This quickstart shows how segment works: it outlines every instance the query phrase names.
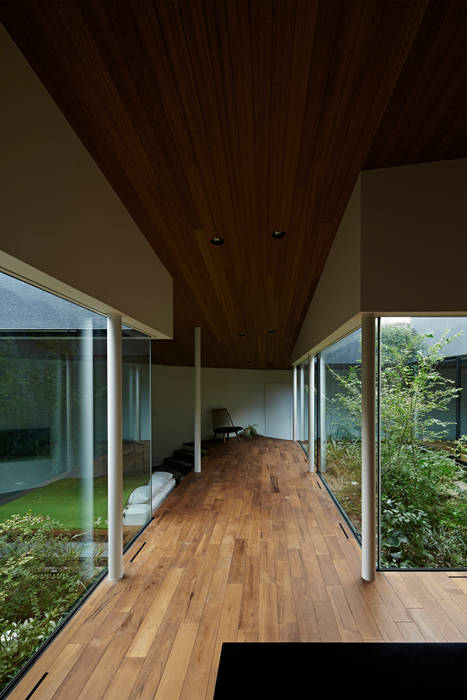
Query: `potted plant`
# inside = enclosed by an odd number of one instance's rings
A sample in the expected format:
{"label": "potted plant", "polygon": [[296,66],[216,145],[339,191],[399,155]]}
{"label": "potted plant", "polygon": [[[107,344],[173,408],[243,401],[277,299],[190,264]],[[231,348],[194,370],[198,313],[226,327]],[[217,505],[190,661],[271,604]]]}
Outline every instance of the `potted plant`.
{"label": "potted plant", "polygon": [[251,424],[247,426],[246,427],[243,432],[246,438],[256,438],[258,435],[256,428],[258,424]]}

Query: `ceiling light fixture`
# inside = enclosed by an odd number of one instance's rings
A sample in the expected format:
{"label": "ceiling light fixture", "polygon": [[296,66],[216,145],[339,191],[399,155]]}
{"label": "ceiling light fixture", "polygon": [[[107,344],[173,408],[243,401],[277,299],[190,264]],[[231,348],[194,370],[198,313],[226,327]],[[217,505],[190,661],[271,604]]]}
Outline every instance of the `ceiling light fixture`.
{"label": "ceiling light fixture", "polygon": [[280,239],[286,236],[286,231],[282,231],[278,230],[280,231],[275,231],[272,233],[272,237],[275,239]]}
{"label": "ceiling light fixture", "polygon": [[224,239],[222,237],[216,236],[210,240],[211,244],[218,246],[223,244],[224,243]]}

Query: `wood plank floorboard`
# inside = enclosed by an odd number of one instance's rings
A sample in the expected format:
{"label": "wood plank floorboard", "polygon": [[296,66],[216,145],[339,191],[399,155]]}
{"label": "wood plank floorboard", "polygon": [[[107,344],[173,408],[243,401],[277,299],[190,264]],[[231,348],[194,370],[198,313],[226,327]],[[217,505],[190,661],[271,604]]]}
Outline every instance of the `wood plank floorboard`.
{"label": "wood plank floorboard", "polygon": [[[13,700],[24,700],[43,675],[48,674],[34,694],[34,700],[110,699],[212,700],[223,641],[382,641],[467,641],[467,582],[442,572],[379,572],[374,583],[364,583],[360,577],[360,548],[352,536],[348,540],[338,523],[347,527],[326,490],[319,487],[317,476],[309,473],[303,451],[296,443],[265,438],[215,445],[203,459],[201,475],[190,474],[159,508],[150,524],[125,555],[125,579],[115,584],[104,580],[10,694]],[[147,543],[133,562],[129,561],[143,542]]]}

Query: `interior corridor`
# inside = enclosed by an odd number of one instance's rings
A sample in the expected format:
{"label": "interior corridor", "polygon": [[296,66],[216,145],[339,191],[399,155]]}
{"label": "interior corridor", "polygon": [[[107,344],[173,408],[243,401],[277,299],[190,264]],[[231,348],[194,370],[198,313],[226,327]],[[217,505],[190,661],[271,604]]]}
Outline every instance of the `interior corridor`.
{"label": "interior corridor", "polygon": [[12,692],[11,698],[23,700],[46,673],[34,694],[35,699],[67,698],[143,698],[199,700],[213,696],[222,641],[467,641],[467,578],[453,578],[455,572],[378,573],[375,583],[361,581],[360,549],[318,477],[307,472],[306,456],[295,442],[261,438],[215,445],[203,459],[201,475],[191,473],[157,510],[154,519],[125,555],[125,577],[117,585],[104,580]]}

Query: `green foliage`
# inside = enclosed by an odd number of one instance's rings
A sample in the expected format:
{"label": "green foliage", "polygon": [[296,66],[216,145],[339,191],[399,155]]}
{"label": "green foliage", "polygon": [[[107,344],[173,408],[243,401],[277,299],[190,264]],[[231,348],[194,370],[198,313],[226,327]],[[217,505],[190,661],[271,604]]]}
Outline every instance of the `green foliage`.
{"label": "green foliage", "polygon": [[338,499],[357,531],[361,531],[361,440],[349,436],[343,439],[330,439],[327,443],[327,467],[324,475],[326,482]]}
{"label": "green foliage", "polygon": [[[381,507],[382,563],[387,566],[448,568],[467,566],[467,525],[466,492],[459,487],[466,473],[444,450],[430,448],[433,442],[445,440],[450,422],[442,419],[456,397],[458,391],[451,380],[442,376],[438,368],[445,355],[446,346],[459,335],[450,336],[446,333],[435,343],[429,345],[426,341],[431,336],[418,334],[406,324],[392,324],[381,328],[381,490],[382,496]],[[339,407],[349,424],[358,425],[361,419],[361,395],[360,366],[353,366],[345,374],[330,370],[341,388],[332,401]],[[342,474],[355,471],[355,456],[346,457],[344,448],[340,445],[340,457],[336,456],[328,441],[328,456]],[[454,454],[458,457],[466,454],[467,437],[455,443]],[[341,488],[347,498],[351,500],[351,494],[344,484]],[[360,495],[355,489],[353,499],[359,503]],[[354,451],[355,439],[346,438]],[[342,459],[349,459],[350,464],[345,468]],[[348,430],[344,417],[342,424]],[[345,483],[350,482],[350,473]]]}
{"label": "green foliage", "polygon": [[257,432],[256,428],[258,424],[250,424],[244,429],[244,433],[247,438],[254,438],[258,436],[258,432]]}
{"label": "green foliage", "polygon": [[29,514],[16,515],[0,523],[0,672],[0,687],[10,679],[53,630],[58,622],[85,592],[99,571],[97,566],[84,567],[80,557],[79,542],[57,532],[63,529],[62,524],[46,516]]}
{"label": "green foliage", "polygon": [[[410,459],[415,470],[419,462],[422,443],[445,438],[449,422],[441,420],[437,415],[446,411],[457,394],[457,390],[452,380],[442,377],[438,369],[439,364],[443,358],[443,350],[456,336],[449,337],[445,333],[438,342],[427,347],[425,341],[426,336],[421,336],[405,326],[383,326],[381,337],[381,397],[382,461],[383,471],[399,467],[402,452],[405,451],[404,460]],[[408,453],[404,450],[407,446],[410,448]]]}
{"label": "green foliage", "polygon": [[34,652],[52,633],[56,626],[56,622],[46,613],[42,618],[38,619],[31,618],[18,623],[0,618],[0,689],[13,677],[28,660]]}

